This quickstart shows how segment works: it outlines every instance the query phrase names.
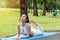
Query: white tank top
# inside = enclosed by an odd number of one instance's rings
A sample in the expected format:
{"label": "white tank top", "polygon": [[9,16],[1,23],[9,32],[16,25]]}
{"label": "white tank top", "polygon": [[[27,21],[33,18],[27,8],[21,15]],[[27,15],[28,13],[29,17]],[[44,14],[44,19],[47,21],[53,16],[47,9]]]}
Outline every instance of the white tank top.
{"label": "white tank top", "polygon": [[[26,24],[25,26],[20,25],[20,33],[27,34]],[[30,31],[31,33],[32,29],[30,25],[31,30]]]}
{"label": "white tank top", "polygon": [[[33,25],[30,25],[31,31],[30,29],[30,34],[33,30],[34,34],[33,36],[42,34],[43,33],[39,30],[34,29],[32,26]],[[24,26],[20,25],[20,33],[25,34],[27,34],[27,31],[26,26],[22,27]]]}

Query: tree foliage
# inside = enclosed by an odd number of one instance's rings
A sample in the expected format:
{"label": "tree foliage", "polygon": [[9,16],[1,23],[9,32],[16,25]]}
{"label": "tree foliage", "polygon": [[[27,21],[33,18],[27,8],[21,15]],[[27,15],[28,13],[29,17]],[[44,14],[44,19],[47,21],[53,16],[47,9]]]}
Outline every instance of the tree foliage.
{"label": "tree foliage", "polygon": [[[5,5],[3,7],[5,6],[6,8],[6,4],[8,8],[9,6],[13,8],[13,7],[16,8],[20,8],[20,0],[0,0],[0,8],[1,6],[2,8],[1,3],[4,4],[1,2],[5,2]],[[60,0],[46,0],[46,7],[49,9],[50,6],[54,8],[60,9]],[[44,5],[43,1],[45,0],[36,0],[37,2],[37,8],[39,9],[43,9],[43,3]],[[33,2],[32,1],[34,0],[28,0],[28,8],[31,8],[29,9],[33,8]],[[55,6],[56,6],[56,7],[55,8]]]}

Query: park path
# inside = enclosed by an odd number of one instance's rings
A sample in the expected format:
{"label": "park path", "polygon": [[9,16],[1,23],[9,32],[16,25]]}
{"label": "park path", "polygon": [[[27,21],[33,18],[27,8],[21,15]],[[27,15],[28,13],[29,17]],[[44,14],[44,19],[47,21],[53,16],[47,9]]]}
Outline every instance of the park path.
{"label": "park path", "polygon": [[50,36],[48,36],[43,38],[37,39],[33,39],[36,40],[60,40],[60,32],[57,33],[57,34]]}

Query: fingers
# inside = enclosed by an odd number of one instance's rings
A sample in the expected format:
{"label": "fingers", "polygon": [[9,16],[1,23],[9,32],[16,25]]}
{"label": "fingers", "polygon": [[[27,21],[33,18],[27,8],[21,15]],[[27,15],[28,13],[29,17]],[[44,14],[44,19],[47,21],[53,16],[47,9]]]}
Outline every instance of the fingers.
{"label": "fingers", "polygon": [[32,23],[35,21],[31,20],[29,21]]}
{"label": "fingers", "polygon": [[29,23],[33,23],[32,19],[31,21],[30,19]]}
{"label": "fingers", "polygon": [[19,40],[19,37],[18,37],[13,40]]}
{"label": "fingers", "polygon": [[35,24],[37,23],[33,20],[30,20],[30,23]]}
{"label": "fingers", "polygon": [[14,39],[15,40],[19,40],[19,35],[17,34]]}

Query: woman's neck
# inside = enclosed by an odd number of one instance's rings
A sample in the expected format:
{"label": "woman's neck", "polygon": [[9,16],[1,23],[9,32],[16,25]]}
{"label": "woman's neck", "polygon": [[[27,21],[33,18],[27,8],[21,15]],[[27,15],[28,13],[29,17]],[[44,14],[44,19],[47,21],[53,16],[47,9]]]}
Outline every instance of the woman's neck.
{"label": "woman's neck", "polygon": [[22,26],[25,26],[25,22],[22,22]]}

